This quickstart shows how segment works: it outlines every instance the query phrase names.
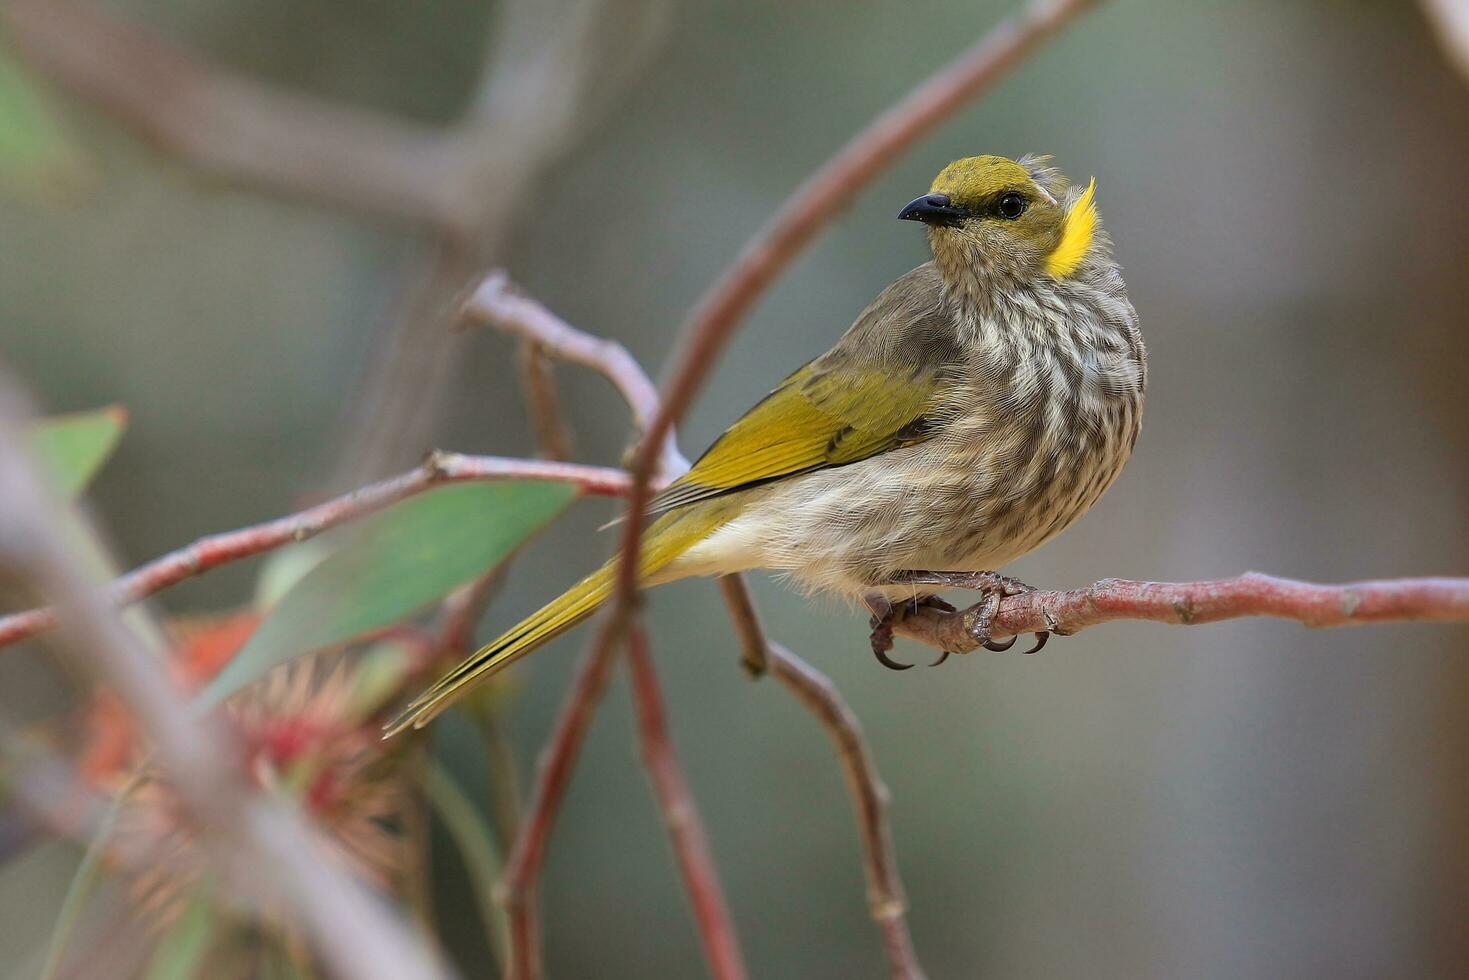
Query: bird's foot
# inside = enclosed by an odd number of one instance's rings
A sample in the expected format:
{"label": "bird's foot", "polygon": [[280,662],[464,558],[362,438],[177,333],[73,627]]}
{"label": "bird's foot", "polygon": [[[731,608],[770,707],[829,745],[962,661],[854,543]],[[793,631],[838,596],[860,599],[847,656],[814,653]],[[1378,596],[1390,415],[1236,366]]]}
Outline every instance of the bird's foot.
{"label": "bird's foot", "polygon": [[[900,573],[894,579],[895,584],[922,585],[967,589],[982,592],[981,600],[963,611],[965,631],[977,645],[993,652],[1006,652],[1014,646],[1017,636],[1002,643],[991,638],[993,621],[1002,600],[1007,597],[1026,594],[1038,590],[1015,578],[992,571],[968,572],[953,572],[909,571]],[[1050,631],[1042,630],[1034,633],[1035,641],[1031,648],[1023,651],[1024,655],[1038,653],[1049,641]],[[941,663],[949,656],[946,651],[934,664]]]}
{"label": "bird's foot", "polygon": [[[895,661],[888,655],[893,645],[893,628],[895,623],[922,608],[934,608],[947,613],[957,613],[956,608],[937,596],[921,596],[895,603],[880,594],[874,593],[865,600],[872,613],[870,621],[872,650],[877,660],[884,666],[893,670],[906,670],[914,665]],[[949,655],[949,651],[945,651],[930,666],[941,664]]]}

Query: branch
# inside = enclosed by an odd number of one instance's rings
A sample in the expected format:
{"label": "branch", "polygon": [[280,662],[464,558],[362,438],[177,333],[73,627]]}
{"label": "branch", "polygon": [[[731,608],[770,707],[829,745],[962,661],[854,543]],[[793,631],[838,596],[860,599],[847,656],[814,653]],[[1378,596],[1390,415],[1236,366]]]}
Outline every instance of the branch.
{"label": "branch", "polygon": [[1420,0],[1443,49],[1459,72],[1469,81],[1469,7],[1461,0]]}
{"label": "branch", "polygon": [[770,222],[748,243],[734,263],[696,304],[682,331],[683,340],[663,392],[661,408],[648,428],[631,467],[634,481],[624,522],[616,600],[619,606],[631,605],[637,588],[638,553],[652,478],[662,443],[689,405],[723,347],[750,308],[798,253],[876,176],[904,150],[963,105],[986,90],[1033,49],[1090,6],[1096,0],[1034,0],[1024,12],[1004,22],[878,117],[803,183],[783,203]]}
{"label": "branch", "polygon": [[521,342],[517,357],[522,388],[536,442],[541,448],[538,454],[541,458],[562,461],[572,458],[572,436],[565,420],[557,393],[553,365],[545,349],[534,341],[526,340]]}
{"label": "branch", "polygon": [[[508,0],[494,5],[492,41],[478,95],[468,114],[443,134],[459,162],[453,195],[464,213],[459,222],[474,232],[469,240],[455,227],[444,228],[421,272],[421,284],[407,297],[387,341],[378,343],[373,366],[361,385],[365,402],[350,414],[353,435],[342,454],[343,486],[377,476],[425,443],[434,422],[449,403],[460,364],[452,355],[447,328],[454,299],[476,271],[504,255],[514,225],[536,198],[533,189],[551,165],[594,130],[596,122],[648,58],[661,35],[670,0]],[[417,183],[423,176],[410,171],[402,179]]]}
{"label": "branch", "polygon": [[507,980],[537,980],[541,977],[539,913],[536,892],[551,827],[572,777],[578,753],[610,676],[616,645],[598,642],[585,657],[558,716],[552,734],[539,758],[535,783],[513,847],[507,859],[501,890],[510,928],[510,945]]}
{"label": "branch", "polygon": [[656,792],[691,903],[712,975],[718,980],[742,980],[747,976],[734,928],[702,823],[673,749],[661,694],[644,630],[635,622],[628,630],[628,665],[644,763]]}
{"label": "branch", "polygon": [[[0,5],[0,23],[32,67],[165,153],[209,176],[337,209],[424,226],[455,241],[469,242],[502,226],[524,188],[572,143],[592,95],[601,104],[627,80],[626,66],[603,79],[609,60],[634,61],[645,57],[660,32],[661,0],[581,5],[548,32],[539,4],[499,12],[500,41],[474,112],[450,127],[426,126],[340,102],[309,97],[210,65],[180,48],[88,4],[62,0],[10,0]],[[609,30],[606,21],[617,21],[622,31]],[[610,36],[607,52],[596,42]]]}
{"label": "branch", "polygon": [[[624,471],[577,464],[434,452],[416,469],[344,494],[307,510],[237,530],[209,535],[136,568],[107,586],[108,600],[118,605],[132,604],[180,582],[226,564],[306,540],[347,521],[366,516],[399,501],[445,483],[529,479],[573,483],[587,495],[616,496],[626,493],[630,482]],[[55,610],[43,607],[0,618],[0,647],[53,628],[57,621]]]}
{"label": "branch", "polygon": [[429,951],[384,904],[327,859],[294,810],[249,789],[239,768],[240,749],[218,723],[195,713],[158,668],[164,653],[142,639],[155,631],[134,632],[124,627],[90,582],[86,562],[74,556],[78,530],[69,515],[55,508],[29,459],[24,454],[18,411],[0,412],[0,500],[0,572],[50,598],[63,613],[68,650],[77,664],[110,688],[124,702],[154,743],[158,763],[177,793],[181,805],[200,830],[199,839],[221,874],[254,899],[258,909],[272,904],[300,926],[324,961],[339,975],[387,980],[441,976]]}
{"label": "branch", "polygon": [[[490,325],[531,342],[562,360],[581,365],[601,373],[611,381],[628,405],[639,432],[646,434],[658,414],[659,398],[657,389],[638,363],[621,343],[587,333],[570,325],[537,301],[524,295],[514,285],[503,270],[496,270],[486,277],[461,307],[461,318],[469,325]],[[663,436],[657,462],[660,472],[671,478],[689,469],[689,463],[678,450],[674,430],[670,425]]]}
{"label": "branch", "polygon": [[419,270],[364,380],[362,404],[354,411],[341,482],[350,485],[377,476],[422,445],[451,388],[456,362],[449,355],[443,313],[476,266],[499,255],[543,172],[592,129],[593,118],[621,93],[655,49],[668,20],[669,0],[511,0],[495,5],[494,27],[476,97],[462,118],[447,126],[427,126],[338,102],[312,98],[216,66],[85,3],[60,0],[0,0],[0,26],[33,68],[155,147],[205,176],[373,218],[405,222],[431,236],[430,255],[412,261]]}
{"label": "branch", "polygon": [[188,54],[89,5],[62,0],[11,0],[0,7],[7,34],[32,66],[80,98],[92,104],[165,153],[216,177],[335,207],[451,229],[463,237],[469,233],[450,149],[437,130],[361,109],[299,95],[205,65]]}
{"label": "branch", "polygon": [[[1001,639],[1018,634],[1048,630],[1065,636],[1097,624],[1123,619],[1192,625],[1250,616],[1266,616],[1293,620],[1314,628],[1400,621],[1469,622],[1469,578],[1428,578],[1366,581],[1336,585],[1315,584],[1251,572],[1225,580],[1178,583],[1164,583],[1106,579],[1083,589],[1068,591],[1036,591],[1003,599],[992,624],[992,637]],[[979,647],[967,630],[969,609],[948,613],[925,607],[895,623],[894,631],[943,650],[967,654]]]}
{"label": "branch", "polygon": [[747,659],[759,651],[773,666],[773,672],[816,718],[834,742],[854,805],[861,836],[870,912],[881,933],[893,980],[923,980],[923,971],[917,959],[906,920],[906,905],[886,815],[889,795],[876,770],[858,720],[830,680],[787,649],[766,639],[743,580],[725,576],[718,580]]}
{"label": "branch", "polygon": [[[698,812],[675,754],[667,726],[661,693],[643,629],[634,621],[629,630],[629,668],[644,763],[663,812],[674,853],[693,907],[698,931],[716,980],[745,980],[745,968],[723,892]],[[524,385],[543,451],[554,457],[558,446],[570,440],[560,422],[562,414],[546,358],[552,351],[602,370],[617,383],[637,417],[640,405],[647,415],[656,409],[656,390],[624,348],[577,330],[535,302],[513,291],[503,272],[495,272],[478,289],[468,305],[490,321],[522,337]],[[671,437],[665,442],[665,476],[684,472],[688,467]],[[592,655],[597,660],[613,658],[609,634],[604,630]],[[538,951],[520,948],[512,956],[518,964],[538,964]],[[514,934],[511,945],[538,941],[534,928],[523,927]],[[540,795],[550,806],[542,821],[549,830],[560,796]],[[580,742],[566,743],[567,765],[574,765]],[[525,902],[534,902],[534,886],[524,888]]]}

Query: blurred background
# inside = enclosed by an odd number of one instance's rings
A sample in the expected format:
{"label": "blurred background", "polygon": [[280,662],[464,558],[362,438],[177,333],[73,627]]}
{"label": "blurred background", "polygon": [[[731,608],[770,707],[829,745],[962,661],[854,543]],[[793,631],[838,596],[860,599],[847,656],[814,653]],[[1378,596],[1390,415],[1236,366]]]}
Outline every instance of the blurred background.
{"label": "blurred background", "polygon": [[[121,117],[51,71],[47,45],[77,29],[35,0],[6,9],[0,35],[54,121],[66,164],[0,195],[0,353],[50,413],[122,403],[129,432],[89,497],[127,567],[206,533],[263,519],[415,462],[429,447],[520,456],[536,451],[515,372],[516,344],[492,332],[450,333],[445,313],[456,290],[493,263],[575,325],[622,341],[656,376],[689,306],[794,185],[873,115],[1011,10],[996,0],[645,4],[613,18],[582,3],[526,4],[518,14],[478,0],[117,0],[82,8],[175,43],[201,62],[298,97],[429,130],[482,111],[497,120],[478,148],[496,163],[457,185],[424,159],[426,192],[473,188],[475,230],[433,230],[374,187],[341,189],[347,204],[180,161],[176,140]],[[692,455],[793,367],[827,347],[886,282],[927,258],[923,234],[893,217],[952,157],[1046,151],[1075,180],[1097,175],[1100,204],[1152,354],[1147,418],[1131,466],[1088,518],[1008,571],[1040,586],[1075,587],[1103,577],[1198,580],[1254,569],[1324,581],[1469,571],[1468,90],[1418,4],[1388,0],[1209,3],[1106,1],[895,163],[783,278],[733,343],[679,433]],[[1462,912],[1469,900],[1469,633],[1458,627],[1402,625],[1319,632],[1264,619],[1189,628],[1117,623],[1054,642],[1038,657],[978,655],[896,676],[872,663],[864,616],[754,581],[768,630],[834,678],[861,718],[893,797],[893,829],[919,954],[932,977],[1461,977],[1469,954]],[[852,811],[825,735],[776,684],[746,682],[717,591],[692,581],[653,594],[647,612],[677,738],[755,977],[880,977],[886,971],[867,909]],[[543,895],[547,970],[554,977],[702,976],[706,967],[637,754],[622,680],[599,717],[553,839]],[[528,547],[480,627],[501,629],[605,557],[614,503],[585,500]],[[30,977],[78,855],[73,845],[44,841],[0,866],[0,969]],[[579,630],[519,667],[507,718],[515,760],[528,773],[588,635]],[[631,436],[625,408],[602,378],[567,366],[556,371],[581,460],[616,465]],[[440,928],[467,976],[488,970],[481,928],[453,849],[437,847]],[[74,689],[42,656],[5,656],[0,701],[24,720],[63,710]],[[240,563],[170,590],[154,604],[169,615],[232,609],[249,599],[259,563]],[[209,103],[179,94],[201,80],[149,57],[193,135],[210,135]],[[567,33],[566,64],[590,65],[591,81],[567,98],[532,68]],[[474,771],[474,740],[451,718],[436,741],[449,766]]]}

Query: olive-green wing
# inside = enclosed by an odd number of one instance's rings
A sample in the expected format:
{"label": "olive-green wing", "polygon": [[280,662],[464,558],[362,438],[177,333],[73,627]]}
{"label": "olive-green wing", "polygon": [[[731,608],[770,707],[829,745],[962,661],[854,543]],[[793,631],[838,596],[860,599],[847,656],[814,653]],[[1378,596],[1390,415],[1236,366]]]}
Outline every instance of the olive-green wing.
{"label": "olive-green wing", "polygon": [[929,438],[936,428],[950,367],[961,357],[953,320],[938,301],[939,282],[931,266],[923,266],[898,280],[880,295],[832,350],[797,371],[726,431],[686,474],[653,499],[652,511],[661,511],[805,472],[852,463]]}

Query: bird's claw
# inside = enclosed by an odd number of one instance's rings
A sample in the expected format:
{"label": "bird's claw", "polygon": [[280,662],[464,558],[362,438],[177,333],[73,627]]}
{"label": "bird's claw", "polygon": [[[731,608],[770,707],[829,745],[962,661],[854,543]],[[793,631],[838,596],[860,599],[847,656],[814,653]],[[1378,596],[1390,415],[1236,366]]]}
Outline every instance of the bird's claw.
{"label": "bird's claw", "polygon": [[884,666],[892,670],[905,670],[910,668],[913,664],[904,664],[889,658],[888,653],[893,644],[893,627],[898,611],[891,603],[879,596],[869,600],[869,604],[873,607],[873,615],[870,620],[871,630],[870,642],[872,650],[877,660]]}
{"label": "bird's claw", "polygon": [[889,669],[897,671],[901,671],[909,669],[914,665],[910,663],[902,663],[894,660],[889,657],[886,651],[874,644],[873,651],[876,658],[881,664]]}
{"label": "bird's claw", "polygon": [[[945,612],[956,612],[955,607],[936,596],[922,596],[895,605],[885,598],[875,597],[868,600],[874,611],[870,624],[872,628],[871,639],[872,650],[879,663],[891,670],[906,670],[915,665],[894,660],[888,654],[893,645],[893,626],[898,619],[917,611],[920,607],[933,607]],[[946,651],[930,666],[936,666],[946,660],[950,652]]]}
{"label": "bird's claw", "polygon": [[[967,632],[976,645],[995,653],[1007,652],[1015,646],[1019,636],[1011,636],[1007,641],[996,641],[991,636],[992,623],[1004,598],[1033,591],[1032,587],[1012,577],[992,572],[968,573],[942,573],[914,572],[899,580],[913,583],[978,589],[983,593],[981,600],[963,611]],[[896,604],[880,595],[874,595],[867,600],[874,613],[870,621],[872,650],[877,660],[890,670],[908,670],[914,665],[897,661],[888,656],[893,644],[895,622],[923,607],[935,608],[948,613],[957,613],[956,608],[937,596],[922,596]],[[1035,642],[1023,655],[1038,653],[1047,643],[1052,631],[1044,630],[1034,633]],[[945,662],[954,651],[945,650],[928,666],[937,666]]]}
{"label": "bird's claw", "polygon": [[[1002,599],[1035,591],[1035,589],[1018,579],[992,571],[970,572],[944,572],[913,571],[900,574],[894,581],[905,584],[969,589],[981,592],[983,596],[980,601],[964,611],[966,630],[977,645],[993,652],[1006,652],[1014,646],[1017,637],[1012,637],[1006,642],[992,640],[990,633],[991,626]],[[1023,655],[1035,654],[1044,647],[1053,631],[1042,630],[1034,633],[1035,643]],[[933,663],[941,663],[948,657],[946,653]],[[930,603],[942,602],[930,596]]]}

